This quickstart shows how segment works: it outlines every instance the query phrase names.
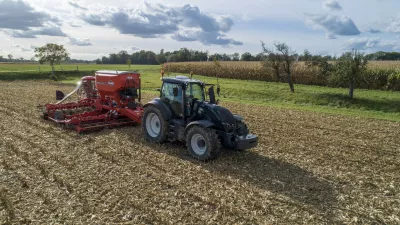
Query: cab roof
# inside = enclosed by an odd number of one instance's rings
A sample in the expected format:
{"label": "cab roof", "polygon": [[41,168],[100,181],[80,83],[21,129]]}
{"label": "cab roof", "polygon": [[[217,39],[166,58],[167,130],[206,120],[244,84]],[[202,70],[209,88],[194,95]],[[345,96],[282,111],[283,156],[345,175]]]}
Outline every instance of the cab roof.
{"label": "cab roof", "polygon": [[178,76],[172,77],[164,77],[161,79],[165,82],[170,83],[181,84],[194,83],[203,84],[205,83],[199,80],[193,79],[192,79],[186,76],[176,75]]}

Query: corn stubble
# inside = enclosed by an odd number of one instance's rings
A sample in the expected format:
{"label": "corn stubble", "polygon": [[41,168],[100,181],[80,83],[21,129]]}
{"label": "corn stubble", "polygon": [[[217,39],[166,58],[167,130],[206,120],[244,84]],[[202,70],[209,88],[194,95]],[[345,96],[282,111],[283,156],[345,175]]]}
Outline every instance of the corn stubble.
{"label": "corn stubble", "polygon": [[[400,123],[338,116],[264,107],[227,103],[222,104],[245,117],[252,131],[260,136],[260,144],[257,148],[243,152],[232,152],[225,150],[219,159],[205,163],[191,159],[182,143],[152,144],[145,142],[139,126],[102,131],[81,135],[40,119],[35,107],[39,103],[52,102],[56,88],[67,91],[71,88],[47,82],[0,82],[0,131],[0,223],[32,223],[37,224],[60,223],[96,224],[103,223],[168,224],[202,224],[207,223],[230,224],[257,224],[276,223],[293,224],[352,223],[369,224],[373,223],[390,224],[400,224],[400,179],[399,175]],[[145,101],[154,96],[145,95]]]}

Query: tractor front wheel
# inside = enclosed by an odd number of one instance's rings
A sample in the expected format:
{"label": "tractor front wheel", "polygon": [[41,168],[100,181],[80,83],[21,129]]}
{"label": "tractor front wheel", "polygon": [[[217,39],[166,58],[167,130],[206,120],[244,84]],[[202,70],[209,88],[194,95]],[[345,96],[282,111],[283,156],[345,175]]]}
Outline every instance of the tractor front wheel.
{"label": "tractor front wheel", "polygon": [[160,111],[156,108],[152,106],[148,106],[150,107],[147,107],[144,113],[142,123],[142,128],[146,138],[148,141],[156,143],[162,143],[166,141],[168,133],[169,121],[164,120],[164,119]]}
{"label": "tractor front wheel", "polygon": [[213,129],[209,128],[205,128],[197,126],[193,126],[188,132],[186,138],[186,142],[188,150],[193,157],[199,160],[203,160],[204,161],[216,158],[220,155],[220,142],[216,133]]}

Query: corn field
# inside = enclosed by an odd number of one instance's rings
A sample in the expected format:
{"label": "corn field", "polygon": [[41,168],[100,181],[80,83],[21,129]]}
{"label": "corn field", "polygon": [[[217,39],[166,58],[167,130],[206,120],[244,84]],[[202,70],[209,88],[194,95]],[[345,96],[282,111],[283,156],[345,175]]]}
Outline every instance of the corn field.
{"label": "corn field", "polygon": [[[357,118],[233,103],[221,103],[226,107],[244,116],[251,131],[260,136],[259,144],[256,148],[242,152],[224,150],[220,158],[206,163],[192,160],[183,143],[173,142],[161,145],[145,142],[140,126],[111,129],[80,135],[42,119],[35,105],[53,102],[55,90],[70,91],[72,87],[48,81],[20,81],[8,82],[0,81],[0,224],[400,224],[400,207],[399,203],[400,189],[399,162],[400,136],[399,123],[386,121]],[[156,96],[144,92],[144,103]]]}
{"label": "corn field", "polygon": [[[167,72],[189,73],[192,72],[195,74],[207,76],[217,76],[221,78],[226,78],[248,80],[256,80],[272,82],[285,82],[285,75],[281,71],[278,79],[275,72],[270,69],[264,68],[260,62],[186,62],[184,63],[167,63],[163,66]],[[357,88],[381,90],[387,90],[400,91],[400,62],[394,61],[381,61],[379,62],[369,62],[367,71],[363,74],[361,76],[356,86]],[[347,84],[334,82],[329,76],[324,76],[320,69],[316,67],[307,67],[304,62],[298,62],[294,64],[292,72],[293,82],[297,84],[313,85],[337,87],[343,87],[348,88]]]}

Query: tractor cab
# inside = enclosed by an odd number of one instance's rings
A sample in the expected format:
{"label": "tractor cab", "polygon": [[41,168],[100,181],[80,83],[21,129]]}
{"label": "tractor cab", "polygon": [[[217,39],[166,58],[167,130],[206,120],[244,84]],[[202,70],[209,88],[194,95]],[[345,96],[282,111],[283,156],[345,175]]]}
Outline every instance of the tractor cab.
{"label": "tractor cab", "polygon": [[165,77],[162,79],[163,83],[160,92],[160,99],[166,102],[170,107],[174,115],[175,116],[181,118],[187,118],[193,115],[193,106],[195,102],[206,102],[206,96],[207,94],[209,98],[209,103],[214,104],[216,103],[215,98],[214,91],[212,86],[208,89],[208,93],[206,94],[205,91],[207,85],[201,81],[194,79],[189,78],[185,76],[178,76],[174,77]]}

